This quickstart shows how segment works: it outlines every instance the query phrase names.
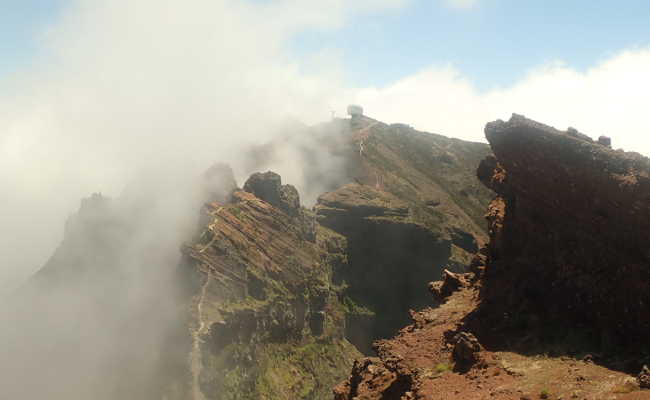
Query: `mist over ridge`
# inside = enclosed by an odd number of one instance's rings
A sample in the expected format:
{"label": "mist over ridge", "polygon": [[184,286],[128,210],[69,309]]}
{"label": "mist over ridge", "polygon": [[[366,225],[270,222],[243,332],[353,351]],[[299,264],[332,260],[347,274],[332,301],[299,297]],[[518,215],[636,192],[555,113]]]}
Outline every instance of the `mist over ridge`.
{"label": "mist over ridge", "polygon": [[[216,191],[229,200],[233,187],[242,187],[251,173],[273,170],[298,191],[303,209],[297,222],[265,210],[257,221],[281,221],[292,229],[323,229],[327,238],[311,241],[299,235],[288,241],[296,246],[309,242],[303,264],[292,264],[298,276],[314,265],[324,266],[316,289],[297,290],[304,281],[278,282],[266,266],[283,265],[285,252],[258,266],[265,276],[246,275],[241,306],[263,324],[274,324],[277,310],[297,308],[285,324],[300,326],[299,338],[346,348],[346,357],[371,348],[370,339],[387,338],[403,325],[410,306],[429,304],[424,281],[444,267],[463,269],[485,239],[483,215],[490,191],[475,184],[475,167],[489,150],[482,132],[485,122],[517,112],[565,130],[569,125],[593,135],[611,135],[614,147],[650,154],[645,100],[649,91],[650,49],[645,46],[617,49],[587,68],[578,68],[559,59],[549,60],[508,85],[486,89],[454,64],[440,60],[386,84],[361,86],[350,80],[345,51],[328,45],[296,51],[294,40],[305,32],[338,32],[368,17],[396,14],[412,5],[414,0],[309,1],[291,0],[120,0],[105,2],[73,0],[64,5],[58,17],[36,34],[37,52],[26,67],[0,78],[0,285],[0,339],[6,351],[0,366],[0,397],[61,400],[160,399],[162,382],[184,376],[193,332],[197,338],[209,331],[196,328],[196,295],[208,287],[210,323],[230,329],[236,318],[218,308],[219,275],[208,264],[224,256],[217,251],[204,261],[196,248],[209,249],[207,236],[228,237],[227,232],[212,232],[205,213],[218,222],[219,206],[209,205]],[[373,265],[389,269],[412,253],[416,272],[377,283],[364,275]],[[338,262],[348,256],[361,273],[349,272],[349,280],[369,285],[364,291],[333,280]],[[458,14],[478,9],[485,1],[438,1]],[[208,170],[215,165],[232,167],[232,177],[211,182]],[[250,228],[230,203],[226,228]],[[313,207],[323,193],[337,191],[319,204],[331,226],[321,228]],[[362,104],[368,116],[351,121],[344,108],[350,103]],[[292,296],[290,305],[273,303],[259,292],[257,278],[274,297]],[[377,292],[397,282],[404,283],[392,296],[404,300],[412,287],[423,290],[403,301]],[[391,314],[372,323],[365,311],[390,307]],[[339,212],[364,228],[339,228]],[[254,200],[240,194],[245,211],[253,210]],[[387,65],[400,65],[400,57],[393,57]],[[496,65],[508,60],[476,60]],[[389,233],[369,235],[379,226]],[[257,257],[242,250],[236,257]],[[187,389],[173,386],[166,395]],[[260,294],[252,303],[248,292]],[[223,273],[236,282],[239,275]]]}

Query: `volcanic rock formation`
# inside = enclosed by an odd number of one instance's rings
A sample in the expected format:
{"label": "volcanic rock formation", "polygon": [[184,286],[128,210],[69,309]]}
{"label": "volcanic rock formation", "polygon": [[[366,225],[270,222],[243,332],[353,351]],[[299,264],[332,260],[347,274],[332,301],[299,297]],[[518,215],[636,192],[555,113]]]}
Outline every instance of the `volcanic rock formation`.
{"label": "volcanic rock formation", "polygon": [[374,347],[379,357],[356,362],[349,378],[334,389],[335,399],[524,399],[541,398],[622,399],[650,399],[650,392],[641,390],[647,383],[647,367],[637,374],[650,355],[649,343],[650,303],[650,244],[645,233],[650,227],[650,160],[637,154],[610,149],[608,140],[596,142],[572,128],[564,132],[515,115],[507,122],[499,121],[486,125],[486,136],[495,152],[481,163],[477,172],[480,179],[498,194],[487,208],[490,242],[473,257],[466,275],[445,271],[442,280],[429,285],[435,297],[444,301],[442,306],[411,313],[412,323],[401,330],[394,339],[376,341]]}
{"label": "volcanic rock formation", "polygon": [[343,335],[344,315],[335,289],[330,285],[333,266],[346,263],[344,250],[345,238],[316,225],[300,209],[286,207],[288,203],[271,204],[282,199],[279,195],[283,187],[276,173],[254,174],[244,187],[252,191],[257,189],[258,197],[248,191],[233,192],[233,202],[224,204],[208,203],[204,211],[210,221],[193,244],[185,248],[187,270],[196,282],[193,301],[195,319],[193,331],[197,339],[195,361],[199,365],[193,366],[194,392],[206,399],[254,398],[322,398],[358,352],[345,340]]}
{"label": "volcanic rock formation", "polygon": [[[488,240],[482,213],[493,194],[476,179],[475,166],[490,152],[488,146],[417,131],[403,124],[388,125],[362,115],[350,120],[337,119],[311,128],[303,127],[240,156],[247,171],[269,171],[252,174],[239,190],[231,168],[217,163],[204,174],[201,185],[190,178],[180,189],[165,178],[165,190],[148,190],[158,182],[138,182],[113,201],[98,194],[83,202],[80,211],[69,220],[61,247],[30,283],[33,289],[22,293],[23,299],[37,298],[32,309],[16,307],[21,320],[7,325],[15,335],[5,343],[11,350],[12,370],[1,374],[2,390],[12,398],[168,399],[173,400],[280,399],[329,399],[332,387],[346,377],[357,357],[373,354],[372,341],[391,337],[408,322],[409,310],[435,304],[426,287],[445,270],[464,274],[474,252]],[[271,171],[275,165],[286,165],[286,154],[299,173],[290,176],[301,192]],[[166,212],[155,205],[168,200],[184,205],[182,212]],[[55,372],[38,361],[54,357],[70,362],[60,364]],[[39,385],[24,385],[24,377],[38,377]],[[300,204],[300,196],[315,207],[311,211]],[[29,333],[27,342],[21,334],[23,328]],[[26,350],[13,345],[28,342]]]}
{"label": "volcanic rock formation", "polygon": [[490,240],[481,294],[487,314],[495,316],[507,313],[512,324],[526,330],[545,330],[557,340],[567,342],[566,337],[578,334],[599,352],[630,352],[629,356],[650,355],[650,239],[647,233],[650,229],[650,160],[638,154],[613,150],[573,131],[562,132],[516,115],[507,122],[497,121],[486,125],[486,135],[497,159],[489,158],[479,167],[479,178],[499,195],[491,204],[488,213]]}
{"label": "volcanic rock formation", "polygon": [[[329,128],[318,127],[311,131],[318,148],[304,146],[305,136],[287,137],[282,144],[297,141],[310,160],[324,156],[316,151],[337,153],[344,161],[346,176],[338,176],[332,191],[320,195],[312,212],[301,206],[297,190],[292,185],[283,185],[280,176],[272,172],[253,173],[240,191],[234,191],[227,202],[206,204],[199,235],[185,249],[184,269],[195,284],[189,291],[193,316],[190,328],[195,341],[191,373],[196,397],[208,399],[306,398],[321,399],[331,398],[331,388],[346,376],[359,351],[372,355],[371,341],[392,336],[408,321],[408,310],[433,304],[425,283],[438,277],[444,267],[463,272],[473,251],[487,238],[478,216],[490,193],[473,177],[473,168],[488,152],[485,146],[422,133],[401,126],[392,127],[361,116],[352,123],[333,122]],[[267,168],[263,160],[273,159],[273,143],[263,147],[258,168]],[[364,151],[359,153],[355,132],[364,130]],[[320,177],[312,162],[304,164],[307,176]]]}

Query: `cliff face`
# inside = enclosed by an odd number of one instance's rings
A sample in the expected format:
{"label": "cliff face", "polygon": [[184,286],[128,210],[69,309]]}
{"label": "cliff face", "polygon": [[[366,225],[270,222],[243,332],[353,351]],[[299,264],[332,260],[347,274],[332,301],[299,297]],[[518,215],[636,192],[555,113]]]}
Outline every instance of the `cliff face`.
{"label": "cliff face", "polygon": [[[485,222],[483,216],[486,204],[492,199],[492,192],[476,180],[476,167],[491,150],[486,144],[468,142],[435,134],[417,131],[403,124],[386,124],[368,117],[360,116],[351,120],[341,119],[288,133],[276,141],[254,148],[247,158],[246,169],[254,171],[274,170],[299,187],[304,202],[311,207],[323,193],[335,191],[345,184],[356,183],[390,193],[408,204],[417,219],[435,229],[446,232],[451,225],[472,234],[483,242],[487,239]],[[290,168],[285,168],[287,155],[292,157]]]}
{"label": "cliff face", "polygon": [[[357,184],[349,184],[336,191],[321,196],[315,210],[321,224],[343,234],[348,240],[347,250],[349,265],[336,269],[333,280],[346,286],[342,293],[348,309],[345,327],[347,337],[363,353],[372,354],[372,342],[377,339],[390,337],[401,327],[408,322],[407,310],[421,308],[431,304],[432,300],[423,283],[438,278],[443,267],[452,263],[452,240],[443,236],[440,230],[430,228],[414,219],[409,210],[408,204],[388,192]],[[470,235],[471,243],[476,246],[475,238]]]}
{"label": "cliff face", "polygon": [[530,399],[534,398],[647,399],[647,368],[641,369],[642,364],[649,362],[648,329],[650,274],[647,237],[650,160],[637,154],[611,150],[606,140],[594,141],[573,129],[562,132],[516,115],[508,122],[499,121],[488,124],[485,131],[494,153],[480,163],[478,177],[498,194],[487,209],[490,241],[474,257],[466,275],[445,271],[443,280],[430,285],[432,293],[443,302],[441,306],[410,313],[412,321],[393,338],[373,343],[379,357],[367,358],[355,362],[349,378],[334,389],[336,400],[369,399]]}
{"label": "cliff face", "polygon": [[345,236],[348,240],[349,267],[335,272],[334,279],[346,286],[343,295],[349,311],[346,318],[346,336],[366,355],[373,355],[372,344],[374,340],[390,337],[408,322],[408,311],[432,304],[432,300],[426,289],[426,282],[437,279],[445,267],[459,272],[464,271],[473,254],[487,238],[479,217],[491,193],[476,184],[473,167],[480,161],[476,158],[488,150],[482,145],[419,132],[402,125],[386,125],[362,116],[352,120],[349,129],[342,133],[350,136],[354,152],[351,158],[359,160],[353,183],[320,196],[314,209],[320,223]]}
{"label": "cliff face", "polygon": [[[115,200],[95,194],[67,223],[63,244],[18,296],[13,314],[0,337],[14,351],[6,358],[18,360],[1,377],[2,394],[14,398],[183,399],[330,399],[332,387],[346,377],[356,358],[373,354],[372,341],[393,336],[408,320],[408,310],[434,304],[427,291],[427,282],[439,277],[444,267],[462,273],[476,250],[488,240],[481,214],[492,194],[475,178],[474,168],[489,152],[488,146],[416,131],[404,125],[389,125],[361,116],[291,132],[281,139],[253,150],[247,165],[252,170],[265,171],[285,162],[288,153],[300,192],[272,172],[255,173],[239,188],[229,167],[217,164],[207,171],[201,182],[163,183],[165,190],[153,190],[146,184],[136,184]],[[311,209],[300,203],[304,192]]]}
{"label": "cliff face", "polygon": [[478,170],[480,179],[499,194],[489,207],[490,240],[481,295],[491,314],[507,313],[512,325],[535,330],[545,327],[547,339],[560,341],[579,340],[608,353],[629,351],[638,355],[649,355],[650,313],[650,244],[647,233],[650,226],[650,160],[637,154],[618,151],[597,143],[573,130],[562,132],[514,115],[509,122],[497,121],[486,126],[486,135],[497,159],[487,158]]}
{"label": "cliff face", "polygon": [[[193,398],[218,399],[296,398],[331,399],[331,388],[345,377],[360,352],[372,354],[372,340],[389,337],[407,322],[408,310],[433,303],[425,283],[438,277],[444,267],[461,270],[487,236],[475,216],[490,194],[478,185],[472,168],[488,153],[486,146],[413,131],[403,126],[391,126],[363,117],[350,121],[340,120],[309,130],[311,145],[305,146],[305,136],[285,138],[283,147],[297,140],[302,155],[309,159],[338,159],[343,168],[325,175],[317,163],[305,163],[305,175],[316,179],[310,187],[336,188],[319,196],[312,212],[300,206],[299,193],[290,185],[282,185],[280,177],[272,172],[253,174],[244,185],[244,191],[235,190],[227,202],[206,204],[200,235],[185,249],[184,268],[195,283],[190,291],[193,320],[189,323],[193,339],[191,375]],[[274,143],[255,150],[260,157],[255,167],[273,166]]]}
{"label": "cliff face", "polygon": [[192,399],[277,398],[324,398],[328,396],[333,382],[339,379],[357,353],[344,337],[344,313],[337,295],[339,289],[331,284],[332,270],[346,263],[344,238],[315,224],[314,215],[300,207],[296,189],[289,185],[282,185],[278,175],[270,173],[254,174],[244,186],[247,191],[234,191],[230,203],[207,203],[204,212],[205,227],[193,244],[185,248],[187,268],[196,281],[191,307],[193,315],[192,326],[193,345],[191,353]]}

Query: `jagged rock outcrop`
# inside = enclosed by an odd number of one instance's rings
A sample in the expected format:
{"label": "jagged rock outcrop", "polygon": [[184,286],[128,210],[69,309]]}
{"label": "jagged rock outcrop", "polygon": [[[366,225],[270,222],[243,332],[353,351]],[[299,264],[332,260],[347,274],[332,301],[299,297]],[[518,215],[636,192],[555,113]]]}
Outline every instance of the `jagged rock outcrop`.
{"label": "jagged rock outcrop", "polygon": [[[69,360],[74,368],[61,368],[51,380],[39,379],[38,398],[67,399],[66,388],[91,368],[108,360],[72,397],[104,399],[323,399],[331,397],[331,387],[346,376],[360,350],[372,354],[371,341],[392,336],[408,321],[409,309],[434,304],[425,283],[439,277],[443,268],[463,273],[476,249],[488,239],[481,215],[492,193],[474,177],[475,165],[490,152],[488,146],[417,131],[403,124],[388,125],[361,115],[353,120],[336,120],[310,128],[303,127],[281,139],[255,149],[250,160],[244,154],[238,166],[250,171],[268,171],[275,160],[286,166],[287,153],[300,172],[291,176],[307,204],[318,203],[313,211],[302,207],[297,189],[272,172],[253,174],[240,191],[230,166],[215,163],[203,176],[201,188],[193,178],[177,186],[166,179],[131,183],[116,202],[98,195],[84,202],[79,213],[70,219],[62,246],[33,280],[55,289],[42,296],[42,307],[24,313],[26,321],[43,321],[42,328],[29,330],[37,337],[35,351]],[[404,386],[402,370],[395,363],[383,370]],[[30,374],[28,369],[17,368],[3,376],[5,383]],[[54,334],[53,327],[70,340],[63,345]],[[13,398],[31,398],[22,391],[9,391]],[[60,307],[50,300],[59,295],[68,302]]]}
{"label": "jagged rock outcrop", "polygon": [[[364,116],[350,120],[336,120],[288,136],[281,141],[260,147],[253,154],[257,169],[270,169],[275,158],[285,157],[288,147],[303,160],[301,170],[309,199],[317,188],[321,188],[314,209],[319,224],[333,230],[346,238],[347,267],[334,270],[333,281],[344,288],[341,299],[346,311],[345,336],[367,355],[373,354],[371,344],[374,339],[391,337],[399,328],[408,322],[408,310],[421,308],[430,304],[432,300],[426,289],[426,282],[438,279],[443,268],[463,273],[475,250],[487,239],[482,213],[492,194],[475,179],[475,166],[490,152],[484,144],[466,142],[417,131],[403,124],[388,125]],[[269,198],[271,203],[280,204],[279,179],[275,178],[272,191],[258,189],[256,193],[269,192],[274,194],[259,196]],[[261,180],[263,176],[257,175],[255,181]]]}
{"label": "jagged rock outcrop", "polygon": [[[332,379],[342,379],[360,350],[370,354],[372,340],[389,337],[408,321],[408,310],[433,303],[425,283],[438,277],[444,267],[463,272],[473,253],[486,237],[479,214],[491,194],[477,183],[472,167],[487,154],[487,146],[417,132],[404,126],[389,126],[363,116],[353,122],[333,121],[330,127],[321,126],[282,141],[282,149],[296,141],[299,154],[305,154],[303,174],[311,179],[310,193],[317,186],[333,188],[319,197],[313,213],[300,206],[299,194],[291,185],[283,185],[280,176],[272,172],[253,174],[244,185],[244,191],[233,193],[229,204],[208,203],[203,221],[204,233],[186,249],[189,270],[198,270],[194,292],[194,310],[202,297],[204,323],[196,322],[193,330],[200,356],[194,358],[195,385],[205,398],[294,398],[329,398]],[[256,168],[267,169],[265,162],[273,160],[273,143],[255,150]],[[314,161],[326,157],[340,160],[344,175]]]}
{"label": "jagged rock outcrop", "polygon": [[459,332],[454,336],[453,341],[454,345],[453,352],[453,358],[457,365],[464,369],[467,368],[478,361],[478,354],[481,350],[481,346],[479,342],[473,334],[468,332]]}
{"label": "jagged rock outcrop", "polygon": [[469,264],[467,274],[444,271],[443,280],[430,284],[431,292],[444,302],[438,307],[411,313],[412,323],[402,328],[394,338],[374,342],[378,357],[364,359],[356,363],[348,379],[334,389],[335,400],[370,399],[394,400],[415,399],[500,399],[555,398],[650,399],[650,392],[642,391],[649,374],[645,367],[637,377],[623,372],[638,372],[638,361],[648,358],[648,319],[642,315],[650,315],[647,229],[650,192],[650,161],[638,154],[612,150],[606,140],[595,142],[575,129],[562,132],[516,115],[507,122],[499,121],[486,125],[486,135],[494,151],[478,167],[477,176],[498,195],[487,208],[490,243],[478,251]]}
{"label": "jagged rock outcrop", "polygon": [[300,207],[300,201],[298,192],[294,186],[290,185],[282,185],[281,176],[271,171],[264,173],[255,173],[251,175],[244,185],[244,191],[252,193],[259,198],[284,211],[288,214],[294,216],[298,214]]}
{"label": "jagged rock outcrop", "polygon": [[606,145],[596,143],[574,129],[563,132],[515,115],[508,122],[498,121],[487,124],[485,131],[496,158],[487,158],[478,169],[479,178],[498,195],[488,209],[490,239],[481,295],[484,300],[484,315],[502,316],[506,313],[511,324],[527,330],[552,332],[553,340],[576,342],[606,352],[625,352],[627,348],[640,355],[649,355],[650,318],[650,237],[646,234],[650,229],[650,160],[638,154],[612,150]]}
{"label": "jagged rock outcrop", "polygon": [[438,301],[443,301],[454,293],[462,288],[469,286],[471,280],[474,275],[470,273],[466,274],[460,274],[454,273],[444,268],[442,276],[442,280],[429,283],[429,290]]}
{"label": "jagged rock outcrop", "polygon": [[193,300],[194,320],[192,329],[195,343],[192,356],[193,392],[205,399],[309,398],[318,399],[329,397],[331,386],[340,379],[358,353],[344,337],[344,311],[331,280],[333,270],[346,263],[345,238],[327,229],[305,221],[311,216],[299,207],[297,191],[288,185],[282,186],[279,175],[268,172],[253,175],[243,187],[248,191],[234,191],[230,204],[208,203],[205,208],[207,224],[193,244],[185,248],[187,268],[196,279]]}

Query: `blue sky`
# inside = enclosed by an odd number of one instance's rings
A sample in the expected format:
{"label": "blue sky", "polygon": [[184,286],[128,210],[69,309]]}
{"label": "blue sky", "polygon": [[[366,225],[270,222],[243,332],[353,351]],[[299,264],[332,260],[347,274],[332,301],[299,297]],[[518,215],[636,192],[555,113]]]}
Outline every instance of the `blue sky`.
{"label": "blue sky", "polygon": [[381,86],[428,66],[452,63],[478,86],[483,89],[510,84],[521,78],[532,68],[548,62],[562,60],[577,69],[582,70],[622,49],[650,44],[650,3],[642,0],[611,1],[607,0],[483,0],[468,8],[449,7],[444,1],[415,0],[407,7],[384,14],[362,16],[338,32],[305,32],[294,40],[294,49],[298,52],[308,52],[321,46],[342,49],[349,81],[358,86]]}
{"label": "blue sky", "polygon": [[[346,80],[350,86],[382,86],[427,67],[452,64],[482,90],[511,84],[522,78],[530,69],[558,59],[579,70],[583,70],[619,50],[649,45],[650,41],[650,3],[642,0],[611,1],[607,0],[538,1],[504,0],[478,0],[470,7],[454,7],[446,0],[411,0],[405,7],[357,16],[340,29],[303,31],[291,41],[291,51],[299,56],[325,49],[335,49],[343,55]],[[38,47],[40,32],[59,17],[67,2],[63,0],[0,0],[0,76],[28,66]]]}
{"label": "blue sky", "polygon": [[36,53],[40,44],[39,38],[42,31],[50,24],[54,23],[64,10],[65,0],[0,0],[0,77],[29,65]]}

